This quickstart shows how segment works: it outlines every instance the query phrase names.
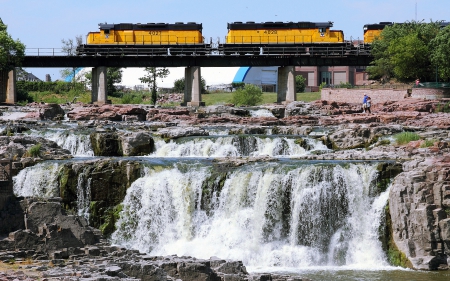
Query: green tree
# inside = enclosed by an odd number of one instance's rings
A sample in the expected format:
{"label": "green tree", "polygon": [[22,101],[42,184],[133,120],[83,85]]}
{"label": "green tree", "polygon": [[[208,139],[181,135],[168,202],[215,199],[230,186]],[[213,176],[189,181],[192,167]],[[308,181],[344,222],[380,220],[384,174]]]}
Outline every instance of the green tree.
{"label": "green tree", "polygon": [[247,84],[242,88],[238,89],[232,94],[231,103],[232,103],[238,106],[243,105],[253,106],[256,105],[262,101],[262,97],[263,93],[261,89],[257,86],[252,84]]}
{"label": "green tree", "polygon": [[153,104],[156,104],[157,96],[157,78],[162,78],[162,79],[166,78],[169,74],[170,73],[168,69],[164,68],[148,67],[145,68],[146,73],[144,77],[140,77],[139,80],[143,83],[144,83],[148,84],[150,89],[151,89],[151,99]]}
{"label": "green tree", "polygon": [[[108,67],[107,70],[107,93],[113,95],[118,92],[117,88],[116,88],[115,84],[120,84],[122,81],[122,75],[123,71],[122,68],[118,67]],[[92,85],[92,71],[85,73],[86,82],[88,85]]]}
{"label": "green tree", "polygon": [[[184,78],[176,79],[174,82],[174,90],[179,93],[183,93],[185,88],[185,78],[183,77]],[[203,94],[207,92],[206,87],[206,81],[202,76],[201,79],[201,93]]]}
{"label": "green tree", "polygon": [[432,40],[430,44],[431,52],[431,60],[434,68],[437,69],[440,78],[447,82],[450,78],[450,25],[439,31],[438,35]]}
{"label": "green tree", "polygon": [[8,71],[12,70],[16,67],[20,67],[20,66],[25,54],[25,45],[21,43],[18,39],[14,41],[7,31],[7,27],[0,18],[0,71]]}
{"label": "green tree", "polygon": [[430,53],[426,43],[418,37],[418,33],[412,33],[395,40],[394,39],[387,50],[392,54],[391,61],[393,65],[392,70],[395,78],[400,81],[406,82],[410,82],[420,77],[430,69]]}
{"label": "green tree", "polygon": [[235,89],[244,88],[245,84],[244,82],[232,82],[232,88]]}
{"label": "green tree", "polygon": [[301,75],[297,75],[295,78],[295,87],[296,93],[303,93],[305,91],[306,83],[306,79]]}
{"label": "green tree", "polygon": [[440,22],[434,22],[426,23],[414,21],[385,27],[380,36],[372,42],[371,53],[374,58],[373,62],[367,69],[371,79],[378,79],[382,78],[387,81],[392,78],[405,82],[410,82],[420,77],[425,80],[430,79],[433,73],[431,61],[430,42],[435,38],[439,31]]}

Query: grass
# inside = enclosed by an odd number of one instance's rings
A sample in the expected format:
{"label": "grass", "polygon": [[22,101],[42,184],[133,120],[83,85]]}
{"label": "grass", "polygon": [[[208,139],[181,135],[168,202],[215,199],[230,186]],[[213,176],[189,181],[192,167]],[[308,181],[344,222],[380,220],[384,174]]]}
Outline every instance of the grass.
{"label": "grass", "polygon": [[[72,91],[65,93],[58,94],[49,92],[30,92],[29,94],[35,102],[53,103],[62,104],[70,102],[76,102],[91,103],[91,92],[89,91],[84,92],[80,91]],[[118,97],[108,96],[108,100],[111,100],[112,104],[150,104],[150,98],[144,95],[137,93],[129,93],[131,94],[126,94],[122,97]],[[207,105],[217,105],[230,103],[232,94],[231,92],[216,92],[218,93],[202,94],[202,100]],[[310,93],[297,93],[297,100],[300,101],[309,102],[317,100],[320,100],[320,92],[314,92]],[[265,92],[262,97],[263,99],[259,105],[276,103],[277,99],[277,93],[269,92]],[[179,105],[178,103],[174,103],[169,106],[175,106]]]}
{"label": "grass", "polygon": [[408,143],[411,141],[416,141],[420,139],[420,136],[417,134],[413,132],[401,132],[403,133],[399,133],[393,136],[396,141],[397,144],[399,145],[403,145]]}
{"label": "grass", "polygon": [[[231,102],[232,92],[222,92],[218,93],[202,94],[202,101],[207,105],[213,105],[226,104]],[[320,92],[313,92],[311,93],[297,93],[297,100],[299,101],[312,102],[310,101],[320,100],[321,95]],[[270,93],[264,92],[262,97],[263,99],[260,105],[265,104],[269,104],[276,103],[277,99],[277,93]]]}
{"label": "grass", "polygon": [[40,154],[41,144],[39,143],[35,145],[30,147],[26,152],[24,156],[27,157],[39,157]]}

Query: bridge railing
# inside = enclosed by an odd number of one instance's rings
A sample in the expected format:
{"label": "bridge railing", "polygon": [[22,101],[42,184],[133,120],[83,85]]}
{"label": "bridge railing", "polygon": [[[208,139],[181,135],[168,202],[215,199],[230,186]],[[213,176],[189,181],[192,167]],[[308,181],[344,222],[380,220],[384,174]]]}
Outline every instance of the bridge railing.
{"label": "bridge railing", "polygon": [[62,48],[26,48],[25,51],[25,55],[30,56],[68,56],[67,52],[64,52]]}

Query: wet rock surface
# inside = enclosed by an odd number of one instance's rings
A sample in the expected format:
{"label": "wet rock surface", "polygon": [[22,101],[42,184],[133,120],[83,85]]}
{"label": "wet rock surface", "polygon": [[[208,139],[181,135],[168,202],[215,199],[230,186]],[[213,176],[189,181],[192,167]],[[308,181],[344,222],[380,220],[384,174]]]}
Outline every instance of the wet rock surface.
{"label": "wet rock surface", "polygon": [[[309,103],[293,102],[286,106],[270,105],[259,107],[271,112],[273,116],[252,116],[253,108],[237,108],[225,106],[198,108],[154,108],[147,106],[102,106],[77,104],[62,106],[68,121],[78,126],[73,131],[83,131],[90,135],[95,156],[143,156],[153,152],[156,137],[169,141],[186,137],[209,136],[209,127],[219,127],[236,137],[236,142],[242,141],[241,134],[297,136],[299,144],[305,136],[322,142],[327,148],[296,157],[302,160],[389,160],[402,165],[402,172],[395,177],[389,200],[389,211],[392,221],[392,238],[398,250],[404,254],[413,268],[427,270],[448,269],[450,250],[450,193],[448,185],[450,164],[450,120],[448,113],[440,112],[440,107],[449,101],[406,99],[401,101],[373,105],[371,114],[362,113],[360,104],[319,101]],[[76,196],[73,180],[88,169],[96,183],[91,186],[110,187],[93,189],[94,208],[103,214],[114,212],[112,208],[120,203],[128,186],[142,173],[143,168],[139,161],[112,161],[105,159],[69,165],[62,174],[64,199],[41,203],[35,199],[10,199],[9,207],[0,213],[3,218],[8,217],[11,222],[8,227],[0,226],[1,232],[7,235],[0,242],[0,259],[12,268],[0,269],[0,280],[35,278],[51,280],[246,280],[307,280],[297,277],[268,274],[252,275],[247,273],[243,264],[238,261],[226,261],[216,258],[205,260],[178,256],[156,257],[109,245],[98,230],[89,225],[111,230],[113,222],[88,222],[61,209],[60,204],[71,204],[65,199]],[[31,130],[38,130],[41,126],[54,126],[61,118],[61,112],[57,106],[33,105],[25,109],[28,113],[22,120],[0,121],[6,126],[0,137],[0,156],[13,159],[16,171],[46,160],[69,159],[73,157],[69,152],[43,137],[25,135]],[[269,156],[255,157],[225,157],[214,161],[216,166],[226,168],[239,166],[251,162],[279,161]],[[413,132],[434,143],[425,146],[423,140],[399,146],[389,138],[404,131]],[[30,147],[41,144],[40,153],[32,157],[27,154]],[[52,125],[43,122],[53,120]],[[34,214],[47,214],[41,217]]]}

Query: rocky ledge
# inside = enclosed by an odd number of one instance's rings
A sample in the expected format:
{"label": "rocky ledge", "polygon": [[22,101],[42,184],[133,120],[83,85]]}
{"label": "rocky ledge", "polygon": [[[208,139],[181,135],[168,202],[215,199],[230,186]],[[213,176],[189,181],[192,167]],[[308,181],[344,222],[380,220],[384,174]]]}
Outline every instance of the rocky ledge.
{"label": "rocky ledge", "polygon": [[308,281],[309,279],[285,275],[269,274],[249,274],[241,261],[229,261],[215,257],[206,260],[188,256],[151,256],[137,251],[111,245],[104,239],[98,230],[88,226],[86,221],[81,217],[74,215],[68,215],[62,208],[60,202],[62,198],[53,198],[44,202],[31,198],[24,198],[19,204],[26,214],[23,229],[12,232],[8,236],[0,241],[0,262],[4,263],[0,267],[0,280],[84,280],[88,281],[117,280],[138,280],[173,281],[177,280],[190,281],[206,280],[215,281],[229,280],[238,281],[262,280],[285,281]]}

